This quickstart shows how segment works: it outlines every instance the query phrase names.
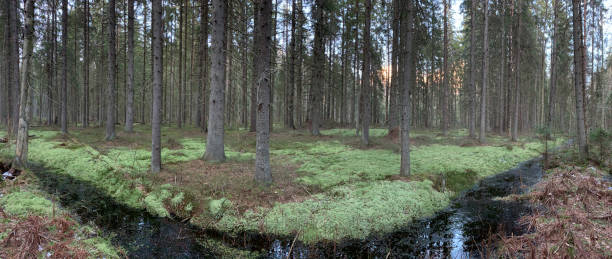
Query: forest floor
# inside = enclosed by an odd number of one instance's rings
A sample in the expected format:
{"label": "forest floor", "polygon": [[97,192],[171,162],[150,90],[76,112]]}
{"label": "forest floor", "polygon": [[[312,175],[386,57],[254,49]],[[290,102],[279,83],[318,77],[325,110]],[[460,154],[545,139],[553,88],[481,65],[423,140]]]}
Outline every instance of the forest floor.
{"label": "forest floor", "polygon": [[[489,135],[487,144],[483,145],[467,137],[466,130],[454,130],[446,137],[436,131],[415,130],[411,132],[412,142],[411,162],[412,176],[407,178],[398,177],[400,157],[398,140],[387,137],[387,129],[371,129],[371,146],[362,148],[353,128],[322,130],[323,136],[313,137],[306,131],[275,130],[271,137],[271,159],[274,184],[268,188],[261,188],[253,183],[255,135],[244,130],[228,130],[225,136],[227,161],[223,163],[210,163],[200,160],[205,150],[205,135],[197,128],[178,129],[167,127],[162,128],[162,173],[150,174],[150,127],[137,126],[134,133],[118,132],[117,140],[109,142],[103,141],[103,128],[71,129],[70,135],[62,136],[56,129],[34,128],[31,132],[29,159],[48,168],[56,169],[52,173],[65,175],[91,184],[119,203],[131,208],[145,209],[154,215],[165,217],[178,217],[202,228],[231,233],[255,232],[274,235],[297,236],[299,240],[306,243],[347,238],[363,238],[371,234],[388,232],[409,222],[413,219],[429,216],[447,206],[453,197],[483,178],[509,169],[544,152],[542,140],[532,137],[523,137],[517,142],[509,142],[506,137]],[[48,207],[53,197],[37,188],[35,177],[20,178],[19,184],[0,183],[0,204],[6,213],[0,213],[0,239],[4,239],[11,221],[15,216],[27,221],[32,216],[41,216],[48,220],[54,220],[56,213],[50,216],[48,211],[39,212],[28,207]],[[97,252],[117,255],[117,250],[103,251],[109,240],[89,234],[99,242]],[[24,205],[21,212],[10,211],[10,204],[24,204],[23,199],[31,199],[40,206]],[[14,147],[3,145],[0,154],[6,162],[13,154]],[[551,142],[550,146],[558,145],[564,141],[561,137]],[[73,221],[68,212],[63,218]],[[87,226],[93,233],[96,227]]]}
{"label": "forest floor", "polygon": [[612,181],[610,168],[595,160],[581,163],[573,149],[554,155],[549,169],[544,179],[529,192],[522,195],[506,198],[525,200],[530,202],[534,208],[533,213],[521,217],[519,222],[526,227],[528,233],[518,236],[507,237],[501,232],[501,249],[497,252],[506,258],[516,257],[521,254],[531,258],[612,258]]}

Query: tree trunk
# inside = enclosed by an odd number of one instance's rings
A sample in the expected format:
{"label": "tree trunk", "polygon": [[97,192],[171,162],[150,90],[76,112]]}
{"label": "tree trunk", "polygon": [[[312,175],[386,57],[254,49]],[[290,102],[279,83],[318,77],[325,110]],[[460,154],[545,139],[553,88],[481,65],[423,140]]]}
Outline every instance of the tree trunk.
{"label": "tree trunk", "polygon": [[68,20],[68,5],[67,0],[62,0],[62,48],[61,52],[62,60],[62,76],[61,100],[61,112],[60,116],[61,130],[62,134],[67,134],[67,97],[67,65],[68,61],[67,58]]}
{"label": "tree trunk", "polygon": [[476,28],[476,12],[477,0],[471,0],[472,3],[470,13],[471,24],[470,29],[470,76],[469,89],[470,93],[469,102],[469,137],[475,138],[476,110],[476,87],[475,83],[476,71],[475,50],[476,38],[475,34]]}
{"label": "tree trunk", "polygon": [[314,32],[314,39],[313,54],[314,64],[318,64],[313,66],[311,86],[311,100],[310,104],[311,108],[311,134],[315,136],[319,136],[320,132],[319,128],[320,124],[320,118],[321,114],[320,107],[322,103],[322,98],[321,94],[323,86],[322,84],[323,72],[323,65],[325,62],[325,53],[323,52],[324,46],[324,35],[325,25],[324,12],[323,8],[326,0],[315,0],[314,19],[315,19]]}
{"label": "tree trunk", "polygon": [[18,37],[19,37],[17,28],[18,26],[18,1],[14,0],[8,0],[8,9],[9,42],[9,62],[8,60],[9,71],[8,75],[9,79],[8,91],[9,111],[9,128],[8,126],[9,135],[16,135],[18,126],[20,89],[19,74],[19,48]]}
{"label": "tree trunk", "polygon": [[226,54],[225,52],[226,30],[225,26],[227,2],[220,0],[213,0],[213,11],[212,56],[212,65],[210,70],[211,88],[209,104],[209,109],[208,132],[206,145],[206,149],[203,159],[209,161],[214,161],[223,162],[226,158],[224,151],[224,105],[225,99],[224,86],[226,74],[225,68]]}
{"label": "tree trunk", "polygon": [[128,61],[127,74],[128,77],[127,84],[126,116],[125,129],[126,132],[133,132],[134,112],[133,113],[134,99],[134,0],[128,0],[128,36],[127,63]]}
{"label": "tree trunk", "polygon": [[289,74],[288,83],[286,91],[288,92],[287,97],[287,126],[292,129],[295,129],[294,116],[293,118],[294,110],[294,95],[295,75],[296,53],[296,17],[297,7],[296,0],[292,0],[291,26],[291,35],[289,55],[290,55],[289,70]]}
{"label": "tree trunk", "polygon": [[398,116],[398,98],[397,93],[399,93],[399,87],[398,60],[400,51],[399,47],[400,45],[399,41],[400,37],[400,7],[404,8],[403,5],[400,5],[399,0],[393,0],[392,4],[393,6],[392,38],[391,71],[391,87],[389,95],[389,129],[389,135],[397,127],[399,123]]}
{"label": "tree trunk", "polygon": [[511,136],[512,141],[518,141],[518,130],[520,102],[520,89],[521,75],[520,71],[521,45],[521,21],[522,9],[521,0],[517,0],[517,8],[515,14],[517,18],[517,24],[515,34],[516,34],[515,47],[515,81],[513,114],[513,118]]}
{"label": "tree trunk", "polygon": [[585,160],[588,156],[588,149],[586,136],[584,102],[584,96],[583,92],[584,88],[584,61],[583,50],[584,46],[582,26],[582,10],[580,0],[572,0],[572,6],[573,14],[572,18],[573,24],[574,59],[574,84],[576,103],[577,134],[580,157]]}
{"label": "tree trunk", "polygon": [[259,25],[260,27],[258,31],[261,35],[257,39],[256,45],[260,46],[259,54],[255,59],[260,63],[261,73],[258,77],[257,100],[257,118],[256,151],[256,162],[255,181],[260,184],[266,185],[270,185],[272,181],[270,163],[269,145],[270,133],[269,121],[270,119],[270,72],[271,40],[272,4],[272,0],[260,0],[258,5],[259,9]]}
{"label": "tree trunk", "polygon": [[401,44],[402,54],[400,58],[400,66],[402,66],[401,81],[402,88],[401,103],[402,116],[401,121],[401,160],[400,175],[405,177],[410,176],[410,131],[411,98],[410,94],[416,83],[416,64],[414,52],[414,12],[413,1],[411,1],[407,5],[402,7],[406,10],[402,10],[401,33]]}
{"label": "tree trunk", "polygon": [[151,44],[152,50],[152,65],[153,69],[152,74],[152,88],[153,92],[152,109],[152,119],[151,123],[152,127],[152,147],[151,170],[154,174],[161,170],[161,146],[162,96],[163,66],[162,37],[162,0],[152,0],[151,26],[152,32],[152,40]]}
{"label": "tree trunk", "polygon": [[84,80],[83,84],[82,109],[82,127],[87,128],[89,120],[89,58],[89,23],[90,17],[89,4],[89,0],[84,0],[84,12],[83,16],[84,22],[83,28],[84,34],[84,63],[83,68]]}
{"label": "tree trunk", "polygon": [[249,23],[248,10],[248,4],[244,0],[243,5],[242,21],[243,20],[242,26],[244,31],[242,33],[242,55],[243,61],[241,65],[242,71],[242,105],[241,122],[244,128],[248,128],[248,36],[248,27]]}
{"label": "tree trunk", "polygon": [[365,0],[365,20],[363,42],[363,48],[362,81],[361,93],[362,97],[362,103],[363,111],[361,124],[362,128],[362,134],[361,139],[362,145],[369,146],[369,129],[371,117],[371,95],[370,64],[371,55],[370,50],[371,45],[370,40],[371,18],[372,4],[371,0]]}
{"label": "tree trunk", "polygon": [[107,99],[106,106],[106,123],[105,140],[108,141],[115,139],[115,123],[116,119],[115,114],[116,98],[116,80],[117,82],[116,74],[117,70],[116,59],[116,32],[115,28],[116,22],[115,0],[109,0],[108,7],[108,26],[109,40],[107,48],[108,48],[108,77],[106,99]]}
{"label": "tree trunk", "polygon": [[444,0],[444,11],[443,18],[444,22],[443,49],[443,77],[443,84],[441,96],[442,100],[442,120],[441,124],[442,131],[445,136],[448,134],[449,119],[448,104],[449,81],[448,60],[448,13],[449,5],[448,0]]}
{"label": "tree trunk", "polygon": [[16,145],[14,166],[24,167],[27,166],[28,144],[28,117],[29,109],[28,94],[30,85],[31,63],[31,59],[33,50],[34,32],[34,0],[27,0],[25,4],[25,26],[23,48],[23,61],[21,66],[20,95],[19,122]]}
{"label": "tree trunk", "polygon": [[200,125],[203,131],[206,131],[207,127],[206,116],[206,90],[208,82],[208,75],[207,71],[208,65],[207,58],[208,60],[208,26],[209,0],[202,0],[201,2],[200,25],[201,28],[200,35],[200,84],[201,88],[199,92],[200,97],[199,102],[201,108],[200,111]]}
{"label": "tree trunk", "polygon": [[[257,92],[258,80],[262,80],[259,78],[261,75],[261,67],[259,67],[259,63],[254,57],[252,61],[253,69],[253,73],[254,77],[252,81],[250,101],[251,101],[250,110],[250,123],[249,132],[256,132],[257,118]],[[254,1],[254,10],[253,8],[254,16],[253,41],[253,57],[261,56],[259,46],[255,42],[259,41],[258,37],[262,36],[261,35],[260,28],[260,1]]]}
{"label": "tree trunk", "polygon": [[484,0],[484,4],[483,11],[484,20],[483,27],[484,25],[483,34],[483,54],[482,77],[481,99],[480,108],[480,128],[479,139],[481,143],[486,143],[486,126],[487,128],[486,119],[486,113],[487,91],[488,80],[489,58],[489,52],[488,29],[488,10],[489,0]]}

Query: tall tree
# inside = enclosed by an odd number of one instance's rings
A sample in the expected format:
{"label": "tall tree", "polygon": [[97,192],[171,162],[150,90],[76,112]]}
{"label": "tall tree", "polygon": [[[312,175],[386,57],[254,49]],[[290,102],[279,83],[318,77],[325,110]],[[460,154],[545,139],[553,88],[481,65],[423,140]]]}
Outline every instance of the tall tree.
{"label": "tall tree", "polygon": [[588,149],[586,135],[585,119],[584,100],[584,76],[585,72],[584,67],[584,53],[583,28],[582,23],[583,21],[581,4],[581,0],[572,0],[572,7],[573,15],[572,19],[573,27],[574,61],[574,84],[576,103],[575,101],[576,109],[576,119],[578,144],[580,157],[584,159],[588,157]]}
{"label": "tall tree", "polygon": [[199,91],[200,117],[199,115],[201,130],[206,130],[207,126],[206,119],[206,90],[208,82],[207,72],[208,62],[207,63],[208,55],[208,24],[209,0],[201,0],[200,25],[200,85],[201,89]]}
{"label": "tall tree", "polygon": [[125,131],[128,132],[133,132],[134,112],[134,0],[127,0],[128,7],[127,42],[127,94],[126,98]]}
{"label": "tall tree", "polygon": [[369,145],[369,129],[371,117],[371,82],[370,78],[371,70],[370,66],[371,52],[370,53],[371,44],[370,40],[372,3],[372,0],[365,0],[365,20],[363,42],[362,84],[361,91],[362,121],[361,120],[362,132],[361,141],[363,145]]}
{"label": "tall tree", "polygon": [[106,99],[106,119],[105,140],[109,141],[115,139],[115,128],[116,116],[115,112],[116,98],[117,68],[116,55],[116,19],[115,0],[109,0],[107,13],[108,17],[108,31],[109,35],[107,48],[108,50],[108,71]]}
{"label": "tall tree", "polygon": [[296,55],[296,21],[297,7],[296,0],[292,0],[291,25],[291,37],[289,51],[290,59],[289,64],[289,74],[288,83],[286,91],[288,92],[287,97],[287,126],[292,129],[295,129],[294,116],[293,118],[294,110],[294,91],[295,81],[296,73],[295,75]]}
{"label": "tall tree", "polygon": [[484,0],[483,14],[484,18],[483,27],[483,45],[482,80],[481,96],[480,111],[480,126],[479,139],[481,143],[486,142],[486,126],[487,128],[486,119],[487,88],[488,82],[489,56],[488,26],[488,12],[489,0]]}
{"label": "tall tree", "polygon": [[19,93],[20,89],[19,78],[19,56],[18,29],[17,31],[18,23],[18,1],[7,1],[8,3],[9,48],[8,50],[9,56],[8,64],[9,68],[8,74],[9,80],[8,88],[9,122],[9,127],[8,127],[10,134],[14,136],[17,132],[19,111]]}
{"label": "tall tree", "polygon": [[476,12],[477,0],[472,0],[472,1],[470,12],[470,18],[471,22],[470,31],[470,76],[469,89],[470,93],[469,100],[469,137],[475,138],[476,109],[476,87],[475,83],[476,71],[475,50],[476,38],[475,34],[476,30]]}
{"label": "tall tree", "polygon": [[83,17],[84,21],[83,28],[84,38],[83,57],[84,61],[83,70],[83,85],[82,108],[82,125],[85,129],[88,127],[89,117],[89,63],[90,65],[89,58],[89,35],[89,25],[90,17],[89,4],[89,0],[84,0],[84,10]]}
{"label": "tall tree", "polygon": [[324,44],[325,19],[324,17],[324,6],[327,0],[315,0],[314,15],[314,29],[313,64],[312,72],[310,106],[311,112],[310,116],[311,120],[311,134],[315,136],[321,135],[319,130],[321,111],[320,111],[322,100],[322,96],[323,80],[322,82],[323,74],[323,65],[325,61]]}
{"label": "tall tree", "polygon": [[257,101],[257,119],[256,154],[256,162],[255,181],[261,184],[268,185],[272,182],[270,162],[269,146],[270,132],[269,122],[270,118],[270,77],[271,41],[272,33],[271,29],[272,17],[272,0],[258,0],[260,1],[257,5],[259,9],[259,17],[257,26],[260,27],[258,31],[261,35],[257,39],[256,45],[258,45],[260,50],[255,58],[260,64],[261,70],[258,76]]}
{"label": "tall tree", "polygon": [[221,162],[226,160],[224,149],[224,108],[225,96],[224,89],[226,73],[225,67],[226,55],[225,50],[226,32],[226,14],[227,2],[222,0],[213,0],[213,16],[212,23],[213,27],[212,38],[212,51],[210,75],[211,83],[211,87],[209,105],[209,109],[208,132],[206,146],[206,150],[203,158],[208,161],[216,161]]}
{"label": "tall tree", "polygon": [[441,126],[443,133],[445,136],[448,134],[449,120],[448,108],[449,82],[448,55],[448,13],[449,5],[448,0],[443,0],[444,10],[443,19],[444,19],[443,54],[443,86],[441,90],[442,106],[441,113],[442,111],[442,117]]}
{"label": "tall tree", "polygon": [[62,60],[62,74],[61,105],[61,113],[60,117],[61,125],[61,131],[63,134],[67,134],[67,93],[68,61],[67,57],[68,23],[68,5],[67,0],[62,0],[62,48],[61,52]]}
{"label": "tall tree", "polygon": [[151,170],[154,174],[161,170],[161,144],[162,98],[163,64],[162,39],[163,35],[162,30],[162,0],[152,0],[151,26],[152,32],[152,40],[151,44],[152,48],[152,65],[153,69],[152,74],[152,88],[153,92],[152,109],[152,119],[151,123],[152,127],[152,147]]}
{"label": "tall tree", "polygon": [[33,51],[34,31],[34,0],[27,0],[25,6],[25,26],[23,48],[23,58],[21,66],[21,83],[19,117],[19,122],[15,153],[16,151],[15,164],[17,166],[27,166],[28,144],[28,116],[30,107],[29,106],[29,90],[31,79],[31,59]]}
{"label": "tall tree", "polygon": [[522,9],[521,0],[516,0],[516,11],[514,14],[516,17],[516,24],[514,46],[514,51],[515,59],[514,57],[515,74],[514,72],[515,79],[514,96],[513,117],[511,133],[511,137],[512,141],[518,141],[518,128],[519,119],[520,89],[521,75],[520,71],[521,47],[521,23]]}
{"label": "tall tree", "polygon": [[[258,80],[260,80],[261,72],[261,67],[259,67],[259,63],[254,57],[252,61],[254,79],[252,83],[251,90],[250,103],[251,101],[250,110],[250,123],[249,132],[256,132],[257,118],[257,94]],[[262,33],[260,31],[261,26],[257,26],[260,24],[260,1],[254,1],[253,8],[254,16],[253,43],[253,50],[254,56],[260,55],[260,46],[255,43],[259,41],[258,37],[260,37]]]}
{"label": "tall tree", "polygon": [[414,2],[409,0],[407,5],[402,5],[401,20],[401,37],[400,35],[402,53],[400,58],[401,74],[401,84],[402,88],[401,101],[401,159],[400,176],[410,176],[410,131],[411,97],[410,95],[412,90],[416,84],[416,62],[414,52]]}

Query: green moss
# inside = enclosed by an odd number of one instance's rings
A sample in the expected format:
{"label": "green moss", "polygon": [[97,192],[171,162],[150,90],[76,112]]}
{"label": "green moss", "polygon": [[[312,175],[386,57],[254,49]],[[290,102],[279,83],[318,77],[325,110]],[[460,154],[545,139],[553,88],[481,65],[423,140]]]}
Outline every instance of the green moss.
{"label": "green moss", "polygon": [[[326,130],[322,130],[321,133],[322,135],[337,136],[347,137],[356,136],[356,130],[354,129],[328,129]],[[379,137],[386,136],[388,133],[388,129],[375,128],[371,128],[370,130],[369,128],[369,136],[374,137]]]}
{"label": "green moss", "polygon": [[37,215],[44,216],[51,216],[53,213],[53,203],[47,199],[41,196],[28,191],[17,191],[8,194],[1,198],[0,199],[0,206],[2,206],[5,212],[12,215],[19,216]]}
{"label": "green moss", "polygon": [[219,217],[223,215],[225,211],[229,208],[231,208],[232,204],[231,201],[225,198],[220,198],[222,199],[210,200],[208,203],[209,210],[210,214],[216,217]]}
{"label": "green moss", "polygon": [[114,247],[109,239],[102,238],[98,237],[94,238],[90,238],[82,241],[86,244],[89,245],[93,248],[93,251],[90,250],[90,253],[94,254],[98,258],[120,258],[117,248]]}
{"label": "green moss", "polygon": [[432,187],[432,182],[426,180],[421,182],[384,181],[336,187],[326,194],[315,195],[312,199],[301,202],[278,204],[269,210],[260,209],[258,213],[247,213],[240,219],[230,215],[218,222],[217,227],[229,230],[244,229],[257,230],[261,221],[266,232],[284,235],[293,235],[300,232],[300,239],[308,243],[324,240],[337,240],[343,238],[363,238],[370,234],[380,232],[387,232],[407,223],[416,218],[431,215],[436,211],[447,206],[450,200],[449,195],[435,191]]}

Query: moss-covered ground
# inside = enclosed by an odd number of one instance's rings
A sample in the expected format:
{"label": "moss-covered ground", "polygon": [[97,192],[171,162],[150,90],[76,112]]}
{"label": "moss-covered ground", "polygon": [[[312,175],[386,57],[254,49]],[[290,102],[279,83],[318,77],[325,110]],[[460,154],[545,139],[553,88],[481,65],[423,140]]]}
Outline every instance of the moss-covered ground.
{"label": "moss-covered ground", "polygon": [[[31,131],[35,136],[30,142],[30,160],[39,162],[77,179],[89,182],[120,203],[135,208],[143,208],[156,215],[167,216],[177,215],[199,226],[234,233],[248,231],[295,236],[305,243],[346,238],[362,238],[371,234],[390,231],[416,218],[429,216],[448,205],[453,196],[471,186],[479,179],[512,168],[518,163],[536,156],[543,151],[543,146],[538,139],[525,137],[518,142],[510,142],[503,136],[489,136],[487,144],[483,145],[467,138],[464,130],[453,131],[449,136],[443,136],[435,131],[413,131],[411,159],[413,176],[406,178],[398,177],[400,157],[398,141],[388,137],[385,129],[372,129],[372,145],[366,148],[361,147],[353,129],[339,129],[323,130],[323,137],[312,137],[305,131],[274,131],[271,140],[272,167],[275,183],[269,188],[260,187],[252,183],[254,167],[255,135],[242,130],[226,131],[226,154],[229,160],[224,163],[209,163],[199,160],[205,150],[204,133],[194,128],[182,129],[164,128],[162,140],[164,147],[162,151],[163,172],[155,175],[148,172],[150,153],[150,129],[139,125],[134,133],[120,133],[115,141],[105,142],[102,128],[72,129],[69,136],[61,136],[55,130],[40,128]],[[3,146],[0,152],[5,157],[11,157],[13,147]],[[563,138],[559,138],[552,144],[559,144]]]}
{"label": "moss-covered ground", "polygon": [[36,179],[26,171],[13,181],[0,181],[0,258],[120,258],[122,254],[122,249],[113,245],[109,237],[104,235],[96,225],[80,223],[72,213],[64,209],[56,202],[57,198],[37,188]]}

